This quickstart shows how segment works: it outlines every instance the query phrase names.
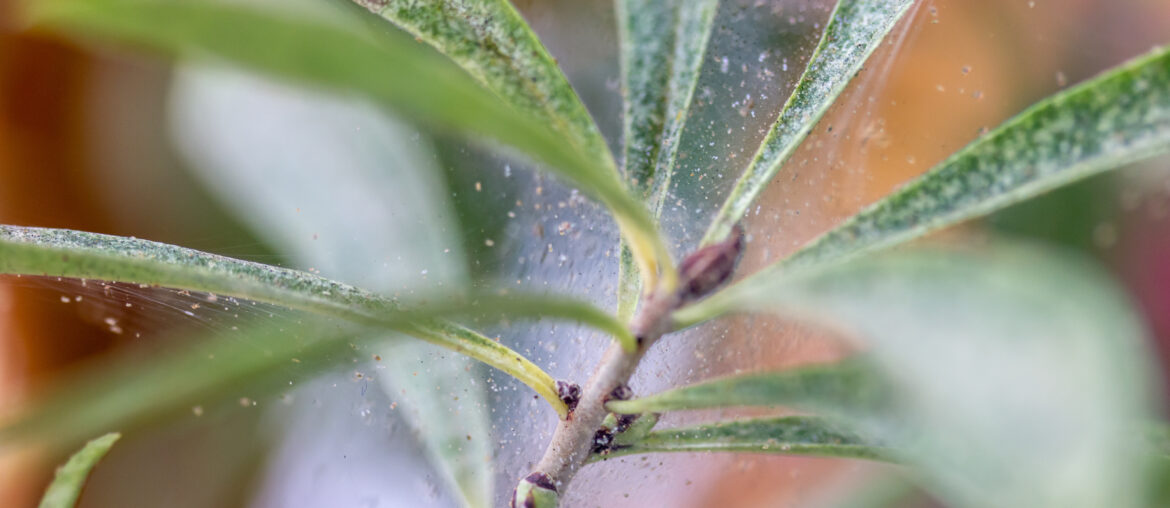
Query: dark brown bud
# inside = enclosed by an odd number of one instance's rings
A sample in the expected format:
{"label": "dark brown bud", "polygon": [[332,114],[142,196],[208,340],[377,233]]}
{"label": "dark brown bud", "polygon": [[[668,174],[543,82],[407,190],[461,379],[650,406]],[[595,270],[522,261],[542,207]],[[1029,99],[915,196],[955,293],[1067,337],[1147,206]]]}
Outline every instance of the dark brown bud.
{"label": "dark brown bud", "polygon": [[591,449],[591,453],[604,453],[608,451],[613,443],[614,439],[614,434],[610,431],[602,429],[595,432]]}
{"label": "dark brown bud", "polygon": [[624,432],[638,419],[640,415],[632,414],[624,414],[620,415],[617,415],[617,424],[615,430],[616,433],[620,433]]}
{"label": "dark brown bud", "polygon": [[613,400],[628,400],[633,397],[633,390],[627,385],[621,384],[614,388],[606,399],[606,401]]}
{"label": "dark brown bud", "polygon": [[558,396],[568,407],[569,411],[573,411],[576,407],[581,397],[581,389],[579,385],[565,381],[558,380],[556,383],[556,387]]}
{"label": "dark brown bud", "polygon": [[709,294],[729,280],[733,274],[744,248],[744,231],[740,225],[736,225],[729,237],[722,242],[703,247],[687,256],[679,265],[680,285],[679,292],[680,304],[700,299]]}

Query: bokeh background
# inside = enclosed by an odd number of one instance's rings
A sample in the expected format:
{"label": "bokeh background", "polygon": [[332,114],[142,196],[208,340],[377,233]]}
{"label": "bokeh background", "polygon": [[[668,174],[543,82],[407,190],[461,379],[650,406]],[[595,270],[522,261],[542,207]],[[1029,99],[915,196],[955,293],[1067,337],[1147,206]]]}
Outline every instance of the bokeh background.
{"label": "bokeh background", "polygon": [[[740,272],[747,273],[780,257],[1039,99],[1170,40],[1170,3],[1160,0],[923,0],[889,38],[780,176],[747,222],[751,243]],[[228,115],[176,115],[201,72],[132,52],[83,44],[11,25],[11,0],[0,0],[0,223],[69,228],[145,238],[263,262],[299,266],[225,200],[198,166],[216,158],[241,126]],[[281,497],[291,486],[273,477],[305,478],[319,495],[370,488],[369,493],[333,505],[403,506],[451,503],[423,466],[410,471],[421,455],[387,403],[354,389],[327,411],[304,411],[302,405],[244,401],[129,434],[96,473],[81,506],[327,506],[326,497]],[[724,0],[720,9],[680,155],[682,169],[663,219],[679,253],[689,250],[758,144],[807,60],[832,5],[808,0]],[[616,266],[609,256],[617,236],[599,211],[556,182],[531,171],[527,165],[441,133],[422,132],[451,200],[471,276],[485,285],[509,284],[581,295],[608,307]],[[1107,266],[1128,290],[1150,326],[1163,367],[1170,365],[1170,161],[1163,158],[1085,181],[937,236],[933,241],[975,241],[992,234],[1020,235],[1083,252]],[[174,312],[185,300],[165,291],[126,289],[114,297],[79,286],[77,282],[0,278],[0,414],[84,365],[165,345],[175,333],[231,326],[220,316]],[[571,506],[816,506],[863,488],[889,472],[881,465],[791,457],[673,455],[623,460],[587,468],[567,500]],[[758,318],[710,325],[659,346],[633,384],[640,393],[736,370],[803,364],[840,357],[849,346],[804,327]],[[609,1],[515,1],[559,61],[617,152],[621,128],[616,41]],[[499,498],[542,449],[551,431],[551,414],[508,391],[492,395]],[[510,338],[557,377],[584,379],[606,341],[581,330],[533,323]],[[0,456],[0,506],[33,506],[60,456],[34,449],[2,449]],[[348,159],[327,154],[354,148],[335,138],[321,138],[321,179]],[[347,454],[381,438],[377,453],[398,453],[404,460],[358,462]],[[272,136],[305,134],[275,122]],[[313,218],[312,206],[276,212]],[[396,493],[366,484],[413,485]],[[553,336],[569,340],[565,347],[546,347]],[[931,500],[911,495],[908,505],[930,505]],[[288,446],[318,440],[323,446]],[[327,375],[318,384],[338,384]]]}

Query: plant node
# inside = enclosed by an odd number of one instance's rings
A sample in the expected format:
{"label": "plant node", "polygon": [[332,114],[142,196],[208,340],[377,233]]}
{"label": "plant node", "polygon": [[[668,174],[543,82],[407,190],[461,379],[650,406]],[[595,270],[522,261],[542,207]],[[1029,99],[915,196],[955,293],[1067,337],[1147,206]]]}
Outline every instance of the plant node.
{"label": "plant node", "polygon": [[560,380],[556,380],[556,387],[558,396],[566,405],[570,413],[576,408],[581,396],[581,389],[578,384]]}

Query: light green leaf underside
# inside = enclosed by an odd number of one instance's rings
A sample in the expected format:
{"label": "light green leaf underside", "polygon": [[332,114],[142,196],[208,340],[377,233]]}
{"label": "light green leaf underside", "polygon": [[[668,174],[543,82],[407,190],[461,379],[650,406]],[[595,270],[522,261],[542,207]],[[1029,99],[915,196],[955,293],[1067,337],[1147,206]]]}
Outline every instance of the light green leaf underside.
{"label": "light green leaf underside", "polygon": [[622,414],[632,414],[678,410],[748,406],[782,406],[820,413],[838,413],[847,408],[849,413],[886,411],[893,403],[893,388],[869,360],[862,358],[854,358],[835,364],[805,366],[781,371],[769,371],[738,375],[703,382],[632,400],[608,402],[607,409]]}
{"label": "light green leaf underside", "polygon": [[487,387],[482,370],[469,359],[433,353],[433,346],[395,341],[381,347],[382,364],[388,368],[376,377],[382,388],[398,405],[397,413],[413,426],[420,442],[424,444],[429,459],[442,476],[446,476],[454,491],[459,493],[464,506],[474,508],[492,507],[494,467],[492,458],[493,448],[490,414],[493,408],[486,393]]}
{"label": "light green leaf underside", "polygon": [[702,242],[704,246],[725,239],[805,138],[862,67],[865,61],[913,4],[913,0],[840,0],[831,15],[821,39],[796,87],[744,173],[739,179],[709,228]]}
{"label": "light green leaf underside", "polygon": [[95,36],[142,46],[182,57],[213,57],[254,70],[310,84],[364,95],[416,120],[463,133],[477,139],[491,139],[526,152],[603,202],[614,214],[619,227],[640,261],[656,273],[660,265],[670,270],[670,257],[644,207],[629,193],[612,167],[598,164],[599,158],[563,141],[564,135],[501,101],[451,62],[439,59],[405,35],[387,34],[375,39],[332,23],[286,12],[272,13],[219,1],[170,0],[53,0],[26,4],[34,22],[86,36]]}
{"label": "light green leaf underside", "polygon": [[626,455],[667,452],[723,452],[758,453],[880,460],[890,460],[893,455],[889,449],[825,419],[813,417],[793,417],[741,420],[649,432],[647,436],[631,445],[615,449],[604,455],[593,455],[589,461],[596,462]]}
{"label": "light green leaf underside", "polygon": [[[142,240],[66,230],[0,226],[0,273],[68,277],[145,284],[199,291],[248,299],[340,318],[366,325],[410,333],[416,329],[440,326],[434,319],[448,314],[477,315],[484,313],[514,317],[564,317],[617,334],[624,341],[634,341],[625,327],[603,311],[589,305],[554,297],[518,295],[438,299],[427,306],[402,310],[386,298],[355,287],[303,272],[243,261],[175,246]],[[541,383],[529,385],[558,409],[563,405],[555,394],[554,381],[538,367],[507,347],[481,336],[463,333],[437,333],[421,337],[491,365],[527,383],[541,378]]]}
{"label": "light green leaf underside", "polygon": [[90,441],[80,450],[70,457],[66,463],[58,468],[39,505],[40,508],[73,508],[76,504],[88,477],[92,469],[108,452],[113,445],[120,439],[121,435],[117,433],[109,433]]}
{"label": "light green leaf underside", "polygon": [[610,152],[595,123],[553,58],[516,9],[506,0],[353,0],[419,38],[449,57],[481,83],[507,103],[530,115],[562,135],[582,153],[592,156],[598,166],[617,172]]}
{"label": "light green leaf underside", "polygon": [[[172,77],[169,109],[173,141],[186,157],[186,167],[262,238],[297,266],[313,266],[339,280],[357,283],[370,290],[389,294],[433,287],[467,287],[465,251],[443,176],[426,135],[364,102],[318,93],[238,72],[187,67]],[[380,355],[373,379],[398,405],[394,424],[408,423],[440,482],[467,507],[488,508],[493,497],[489,404],[483,371],[473,360],[383,331],[373,331],[360,339]],[[411,333],[437,343],[455,336],[462,342],[489,340],[468,329],[440,322]],[[318,397],[315,386],[293,392],[292,397]],[[284,437],[288,447],[303,448],[294,437]],[[543,378],[525,381],[552,388]],[[317,434],[322,442],[331,440],[326,429]],[[387,479],[389,489],[401,478]],[[352,373],[333,373],[335,379]],[[393,263],[384,262],[392,252]]]}
{"label": "light green leaf underside", "polygon": [[[1149,417],[1151,382],[1144,349],[1145,333],[1132,308],[1110,279],[1092,264],[1059,252],[1002,246],[976,251],[939,251],[888,253],[807,269],[755,277],[726,291],[722,311],[765,310],[817,321],[861,340],[895,394],[889,417],[847,406],[827,412],[859,431],[898,448],[926,479],[932,491],[950,504],[965,506],[1137,506],[1143,501],[1143,461],[1134,450],[1132,423]],[[778,389],[776,405],[802,398]]]}
{"label": "light green leaf underside", "polygon": [[61,446],[113,428],[127,430],[157,419],[185,414],[196,417],[204,411],[213,411],[216,404],[236,404],[224,400],[242,397],[257,400],[269,393],[291,387],[289,379],[302,380],[328,366],[354,361],[354,344],[348,340],[362,333],[357,327],[314,319],[298,319],[278,317],[243,324],[208,341],[201,333],[182,342],[184,346],[143,358],[123,357],[94,366],[75,374],[15,411],[0,418],[0,446],[35,442]]}
{"label": "light green leaf underside", "polygon": [[853,217],[763,273],[822,262],[908,241],[967,219],[982,216],[1069,183],[1170,151],[1170,48],[1161,48],[1075,87],[1045,99],[948,158],[933,169]]}
{"label": "light green leaf underside", "polygon": [[[624,124],[624,171],[626,178],[640,194],[655,219],[660,216],[674,169],[679,139],[686,121],[718,4],[718,0],[616,0],[621,59]],[[623,247],[620,262],[618,315],[628,318],[632,313],[641,289],[638,284],[637,267],[628,250]]]}

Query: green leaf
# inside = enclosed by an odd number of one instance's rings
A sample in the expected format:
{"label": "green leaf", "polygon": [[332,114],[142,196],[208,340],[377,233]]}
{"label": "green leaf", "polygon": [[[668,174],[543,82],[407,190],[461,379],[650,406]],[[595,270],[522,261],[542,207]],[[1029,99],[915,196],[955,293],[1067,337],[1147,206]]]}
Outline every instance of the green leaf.
{"label": "green leaf", "polygon": [[740,420],[650,432],[646,437],[628,446],[616,448],[605,454],[591,456],[590,461],[595,462],[632,454],[668,452],[740,452],[831,457],[890,461],[894,455],[887,447],[847,430],[840,425],[821,418],[794,416],[792,417]]}
{"label": "green leaf", "polygon": [[622,69],[622,86],[624,102],[624,161],[626,178],[641,192],[655,218],[660,214],[675,165],[679,138],[686,122],[718,3],[714,0],[683,1],[673,0],[617,0],[617,7]]}
{"label": "green leaf", "polygon": [[779,114],[777,120],[714,219],[702,242],[703,246],[718,242],[726,238],[812,129],[863,66],[865,61],[913,4],[913,0],[840,0],[831,15],[821,39],[796,87]]}
{"label": "green leaf", "polygon": [[1139,432],[1143,440],[1143,446],[1147,452],[1156,455],[1166,458],[1170,458],[1170,425],[1160,422],[1146,424]]}
{"label": "green leaf", "polygon": [[[56,445],[71,443],[110,428],[129,429],[159,418],[184,413],[191,414],[193,408],[219,401],[226,395],[257,397],[267,392],[288,388],[287,378],[302,378],[328,365],[353,360],[350,339],[360,332],[359,328],[311,319],[275,318],[243,326],[210,340],[186,340],[185,346],[143,358],[126,356],[91,367],[72,376],[0,420],[0,443],[42,442]],[[284,382],[258,383],[279,376]],[[249,386],[247,393],[239,393],[240,386]]]}
{"label": "green leaf", "polygon": [[[853,428],[899,449],[938,495],[950,504],[969,506],[1135,506],[1141,503],[1144,461],[1132,440],[1132,423],[1149,417],[1152,387],[1144,329],[1125,297],[1095,265],[1059,252],[1001,246],[978,251],[933,251],[892,253],[752,279],[716,296],[715,307],[724,311],[765,310],[817,321],[861,340],[893,389],[897,419],[855,417],[845,420]],[[794,398],[780,390],[777,403],[789,403]],[[849,415],[850,406],[835,412]]]}
{"label": "green leaf", "polygon": [[412,0],[352,0],[400,27],[452,59],[478,81],[510,105],[530,115],[565,138],[582,153],[594,156],[595,164],[616,174],[612,156],[595,123],[553,58],[515,8],[507,0],[439,0],[423,2]]}
{"label": "green leaf", "polygon": [[[191,162],[188,166],[246,223],[297,265],[316,267],[334,276],[386,293],[422,286],[467,287],[466,263],[451,204],[429,141],[419,133],[361,102],[316,94],[238,73],[219,72],[208,69],[186,69],[173,80],[171,108],[175,142]],[[402,340],[394,335],[376,331],[363,341],[378,343],[381,360],[376,380],[401,408],[397,411],[415,430],[426,456],[465,506],[484,507],[491,505],[493,469],[490,445],[489,405],[481,370],[464,357],[434,354],[434,347]],[[432,342],[483,342],[489,339],[463,326],[440,321],[413,329],[411,334]],[[544,373],[521,370],[540,377],[524,380],[542,388],[544,397],[557,396]],[[394,263],[384,262],[392,252]]]}
{"label": "green leaf", "polygon": [[388,368],[377,378],[384,391],[393,395],[399,406],[398,414],[403,414],[415,429],[431,461],[461,496],[465,506],[487,508],[493,504],[493,446],[490,416],[491,411],[481,370],[466,358],[431,358],[429,348],[423,345],[407,343],[391,343],[382,349],[383,364]]}
{"label": "green leaf", "polygon": [[1041,101],[958,152],[922,176],[874,204],[765,271],[772,271],[818,263],[904,242],[971,218],[979,217],[1081,179],[1170,151],[1170,47],[1165,47],[1127,63],[1096,78]]}
{"label": "green leaf", "polygon": [[[717,0],[678,1],[674,0],[618,0],[616,4],[620,41],[624,119],[624,156],[625,176],[640,193],[655,220],[660,216],[674,170],[679,139],[686,121],[718,4]],[[619,315],[628,318],[642,289],[637,284],[638,269],[630,253],[623,247],[620,259],[619,288]]]}
{"label": "green leaf", "polygon": [[66,463],[57,469],[53,481],[48,487],[39,505],[40,508],[71,508],[75,506],[87,479],[94,466],[107,454],[110,449],[122,436],[118,433],[109,433],[90,441],[80,450],[70,457]]}
{"label": "green leaf", "polygon": [[781,406],[819,413],[839,413],[846,410],[850,415],[889,412],[895,398],[891,384],[867,357],[850,359],[834,364],[804,366],[782,371],[769,371],[737,375],[703,382],[636,399],[609,402],[605,405],[609,410],[622,414],[632,414],[700,408],[716,408],[746,406]]}
{"label": "green leaf", "polygon": [[452,63],[438,58],[404,34],[388,34],[375,38],[324,20],[287,11],[269,12],[218,1],[172,0],[53,0],[26,4],[33,22],[82,35],[100,37],[149,48],[182,57],[213,57],[254,70],[309,84],[361,94],[404,115],[443,128],[452,129],[476,139],[487,138],[526,152],[603,202],[612,211],[623,235],[633,250],[647,282],[655,283],[660,269],[667,284],[673,284],[674,273],[669,254],[646,210],[631,196],[611,166],[598,165],[598,157],[564,141],[564,135],[501,101]]}
{"label": "green leaf", "polygon": [[[156,242],[76,231],[0,225],[0,273],[66,277],[146,284],[233,296],[344,319],[377,328],[409,333],[417,326],[438,326],[428,320],[447,315],[486,315],[535,318],[564,317],[614,333],[624,344],[634,341],[625,326],[603,311],[590,305],[555,297],[526,295],[438,296],[425,304],[403,309],[390,300],[361,289],[307,273],[243,261]],[[530,386],[558,408],[563,405],[555,394],[554,381],[538,367],[514,351],[490,339],[462,335],[428,335],[436,344],[472,357],[527,382],[541,381]]]}

